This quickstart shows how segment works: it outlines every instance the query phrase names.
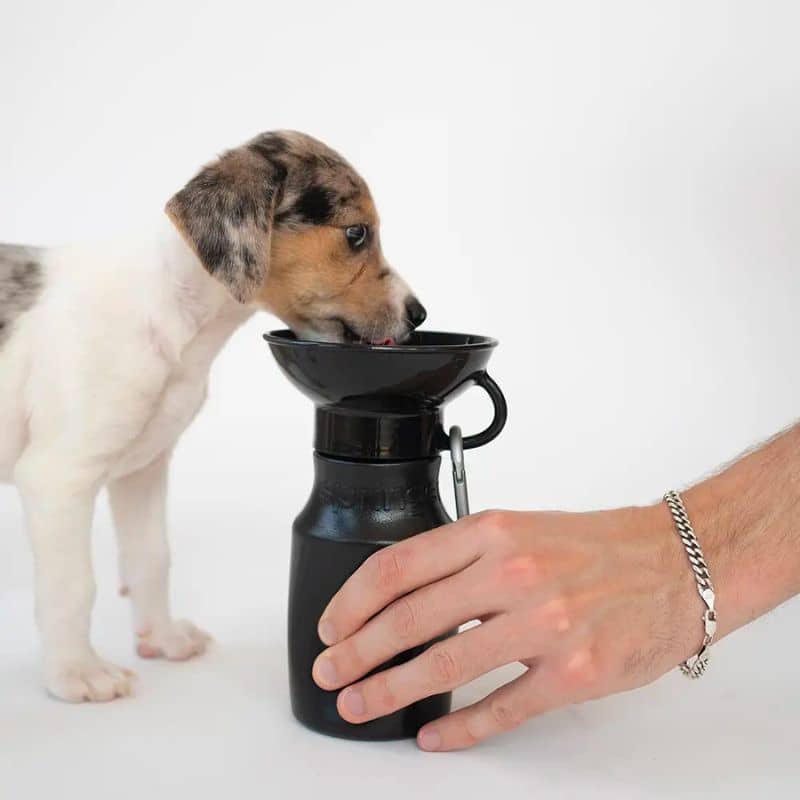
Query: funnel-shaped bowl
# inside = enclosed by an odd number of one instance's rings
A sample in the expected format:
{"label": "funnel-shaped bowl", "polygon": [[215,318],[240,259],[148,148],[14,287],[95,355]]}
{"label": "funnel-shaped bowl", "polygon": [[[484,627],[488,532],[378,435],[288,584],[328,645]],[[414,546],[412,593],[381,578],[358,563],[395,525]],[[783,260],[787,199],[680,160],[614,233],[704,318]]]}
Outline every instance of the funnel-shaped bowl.
{"label": "funnel-shaped bowl", "polygon": [[355,344],[322,343],[297,339],[292,331],[274,331],[264,336],[277,362],[290,381],[317,405],[360,405],[369,397],[379,405],[383,402],[396,401],[404,405],[439,406],[474,375],[484,370],[497,341],[488,337],[457,333],[415,332],[405,344],[390,346],[374,346]]}
{"label": "funnel-shaped bowl", "polygon": [[[448,440],[441,429],[441,407],[467,386],[478,383],[490,394],[495,406],[495,417],[488,430],[464,439],[464,447],[476,447],[493,439],[505,424],[506,408],[502,394],[485,369],[497,341],[489,337],[462,333],[416,332],[404,344],[388,346],[324,343],[297,339],[290,330],[273,332],[264,336],[279,366],[291,382],[318,406],[318,438],[329,439],[328,429],[334,427],[334,439],[387,439],[375,445],[379,457],[410,457],[420,449],[426,453],[445,449]],[[356,446],[355,441],[337,455],[370,455],[373,445],[366,441]],[[419,435],[425,442],[419,449],[408,443]],[[343,424],[349,428],[345,435],[342,429]],[[391,428],[391,443],[386,437]]]}

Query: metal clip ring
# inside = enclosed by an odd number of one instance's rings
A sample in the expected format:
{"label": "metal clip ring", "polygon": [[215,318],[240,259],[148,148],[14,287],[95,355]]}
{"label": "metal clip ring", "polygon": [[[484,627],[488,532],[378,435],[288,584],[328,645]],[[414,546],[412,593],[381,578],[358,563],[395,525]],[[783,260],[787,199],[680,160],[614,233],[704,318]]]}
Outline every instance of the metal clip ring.
{"label": "metal clip ring", "polygon": [[461,430],[459,426],[452,426],[449,432],[450,451],[451,455],[453,479],[456,505],[457,519],[469,515],[469,504],[466,473],[465,468],[463,439]]}

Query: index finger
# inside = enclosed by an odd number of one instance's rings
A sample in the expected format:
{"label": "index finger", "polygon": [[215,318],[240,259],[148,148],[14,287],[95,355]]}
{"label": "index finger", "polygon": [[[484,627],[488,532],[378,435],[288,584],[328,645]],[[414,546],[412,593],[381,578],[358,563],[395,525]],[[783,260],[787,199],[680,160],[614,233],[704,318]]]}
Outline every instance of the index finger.
{"label": "index finger", "polygon": [[370,556],[344,584],[331,600],[323,613],[318,626],[319,638],[328,646],[347,638],[359,629],[373,616],[394,600],[416,589],[461,571],[477,560],[480,555],[477,536],[473,535],[475,528],[475,518],[467,518],[415,536],[380,550]]}

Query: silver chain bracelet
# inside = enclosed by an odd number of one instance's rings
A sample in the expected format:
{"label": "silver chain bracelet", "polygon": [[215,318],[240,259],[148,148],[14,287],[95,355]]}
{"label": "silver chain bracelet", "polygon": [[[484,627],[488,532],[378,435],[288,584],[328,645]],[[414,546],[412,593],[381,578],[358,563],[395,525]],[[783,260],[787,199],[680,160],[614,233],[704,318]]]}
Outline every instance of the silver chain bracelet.
{"label": "silver chain bracelet", "polygon": [[700,678],[708,667],[709,649],[716,632],[717,622],[715,607],[715,595],[708,567],[701,548],[689,519],[681,497],[677,491],[669,491],[664,495],[664,499],[672,514],[679,535],[682,541],[695,577],[698,593],[707,607],[702,619],[704,624],[704,640],[697,654],[679,665],[681,672],[689,678]]}

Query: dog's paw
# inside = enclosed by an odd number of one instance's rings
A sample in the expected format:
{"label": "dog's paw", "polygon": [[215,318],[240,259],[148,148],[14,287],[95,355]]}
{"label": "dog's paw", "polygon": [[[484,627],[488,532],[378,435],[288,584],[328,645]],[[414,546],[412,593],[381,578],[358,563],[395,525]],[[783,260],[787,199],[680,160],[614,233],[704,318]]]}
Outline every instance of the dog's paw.
{"label": "dog's paw", "polygon": [[139,656],[146,658],[157,658],[162,657],[172,660],[185,660],[204,653],[211,641],[211,637],[190,622],[183,620],[178,620],[159,630],[146,630],[137,634],[138,641],[136,649]]}
{"label": "dog's paw", "polygon": [[116,666],[93,655],[81,659],[60,661],[46,667],[45,672],[45,685],[49,694],[61,700],[69,702],[104,702],[127,696],[132,693],[136,677],[132,671]]}

